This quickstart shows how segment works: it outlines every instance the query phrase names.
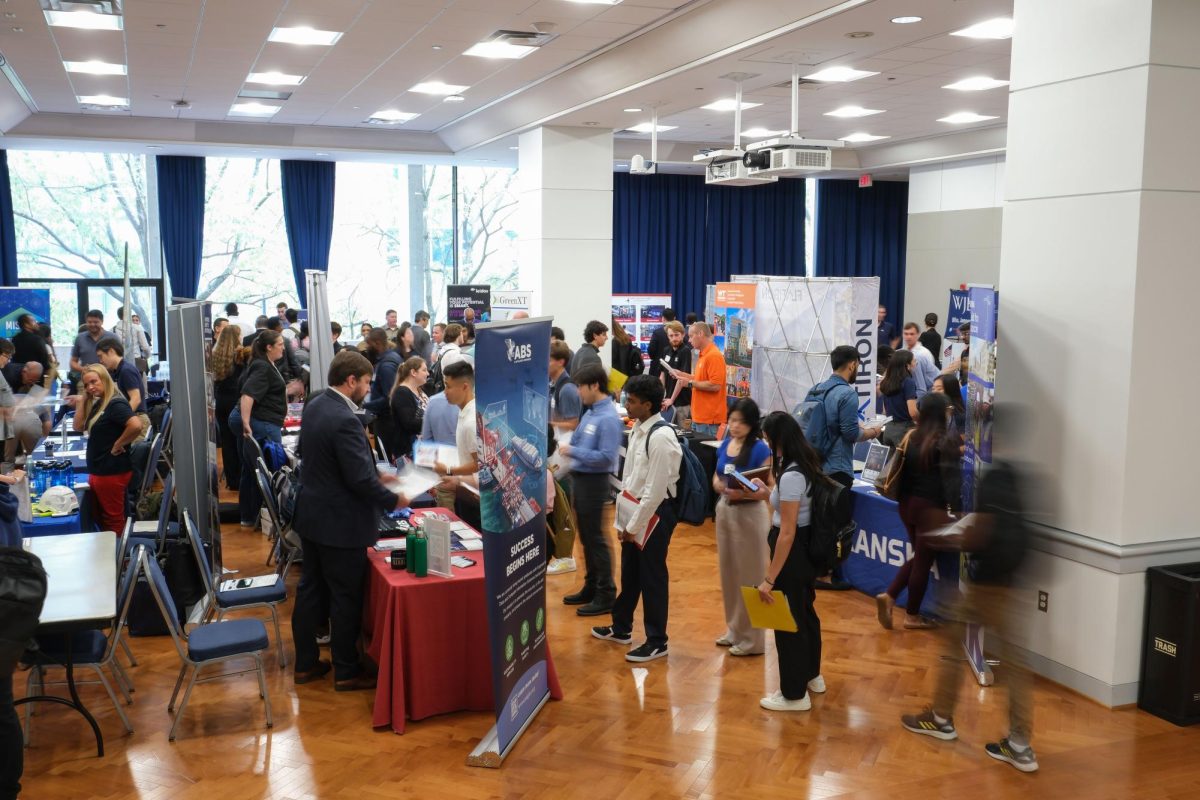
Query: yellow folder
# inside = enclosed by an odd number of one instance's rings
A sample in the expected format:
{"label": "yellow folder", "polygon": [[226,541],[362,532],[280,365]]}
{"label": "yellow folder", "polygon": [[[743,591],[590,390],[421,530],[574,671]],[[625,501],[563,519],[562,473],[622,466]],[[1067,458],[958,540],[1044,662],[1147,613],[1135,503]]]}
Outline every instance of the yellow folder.
{"label": "yellow folder", "polygon": [[756,587],[743,586],[741,590],[752,626],[757,628],[772,629],[788,632],[795,632],[799,629],[791,612],[787,598],[781,591],[774,591],[770,593],[774,599],[774,603],[769,605],[764,603]]}
{"label": "yellow folder", "polygon": [[609,376],[608,387],[610,393],[615,396],[618,396],[628,379],[628,376],[619,370],[612,369]]}

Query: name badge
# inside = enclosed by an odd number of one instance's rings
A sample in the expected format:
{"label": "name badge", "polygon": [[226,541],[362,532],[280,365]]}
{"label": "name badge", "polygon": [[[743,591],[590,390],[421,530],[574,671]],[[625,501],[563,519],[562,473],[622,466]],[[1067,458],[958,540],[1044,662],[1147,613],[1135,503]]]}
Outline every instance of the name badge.
{"label": "name badge", "polygon": [[590,424],[585,427],[585,433],[590,435],[596,432],[596,424]]}

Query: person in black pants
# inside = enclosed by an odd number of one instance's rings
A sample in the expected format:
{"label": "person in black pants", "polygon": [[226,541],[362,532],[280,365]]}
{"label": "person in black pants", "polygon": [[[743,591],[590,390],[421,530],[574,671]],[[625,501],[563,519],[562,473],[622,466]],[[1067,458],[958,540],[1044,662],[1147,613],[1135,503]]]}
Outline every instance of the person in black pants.
{"label": "person in black pants", "polygon": [[610,613],[616,591],[613,579],[609,544],[603,532],[601,518],[603,506],[611,496],[610,477],[618,471],[623,426],[615,407],[606,390],[608,377],[600,364],[586,364],[571,377],[578,387],[582,403],[590,408],[583,416],[569,445],[561,445],[558,451],[572,459],[572,497],[579,525],[579,537],[584,548],[586,572],[583,590],[564,596],[563,604],[580,606],[575,613],[581,616],[596,616]]}
{"label": "person in black pants", "polygon": [[240,487],[242,464],[239,450],[242,431],[234,431],[229,424],[229,416],[238,404],[241,392],[241,379],[245,369],[245,362],[249,352],[240,348],[241,333],[236,325],[226,325],[219,336],[209,363],[213,379],[213,387],[216,420],[222,451],[223,469],[227,488],[236,492]]}
{"label": "person in black pants", "polygon": [[[622,501],[618,501],[619,538],[621,542],[621,590],[612,608],[612,625],[592,628],[593,637],[622,644],[632,644],[633,615],[640,599],[644,600],[644,624],[647,641],[626,653],[626,661],[647,662],[668,655],[667,625],[669,602],[669,576],[666,559],[670,542],[677,520],[671,498],[678,480],[683,452],[674,432],[661,418],[663,387],[658,379],[643,375],[631,378],[625,385],[627,412],[636,422],[630,435],[622,481],[623,492],[637,499],[636,509],[622,510]],[[649,532],[640,548],[637,543],[649,528]],[[658,515],[657,523],[651,526],[652,515]],[[656,427],[664,427],[663,431],[655,433]]]}
{"label": "person in black pants", "polygon": [[773,512],[772,527],[767,539],[772,553],[765,577],[757,589],[764,603],[773,604],[772,591],[783,592],[799,629],[795,632],[775,631],[780,690],[759,700],[763,708],[775,711],[808,711],[811,707],[810,693],[823,693],[826,687],[820,669],[822,647],[820,621],[816,613],[814,582],[816,570],[808,555],[811,513],[811,487],[817,481],[829,481],[822,471],[820,457],[808,443],[797,421],[786,412],[773,412],[763,422],[763,435],[772,448],[775,488],[770,490],[757,478],[760,499],[769,499]]}
{"label": "person in black pants", "polygon": [[302,684],[317,680],[329,672],[331,663],[319,660],[318,625],[327,618],[330,622],[332,665],[337,692],[374,688],[375,679],[359,660],[358,646],[368,565],[367,549],[378,540],[380,514],[407,505],[407,499],[389,490],[379,475],[357,408],[369,391],[372,368],[364,355],[345,349],[332,359],[327,382],[331,388],[309,401],[298,447],[303,461],[303,482],[295,509],[295,528],[303,541],[303,570],[291,619],[296,651],[294,683]]}

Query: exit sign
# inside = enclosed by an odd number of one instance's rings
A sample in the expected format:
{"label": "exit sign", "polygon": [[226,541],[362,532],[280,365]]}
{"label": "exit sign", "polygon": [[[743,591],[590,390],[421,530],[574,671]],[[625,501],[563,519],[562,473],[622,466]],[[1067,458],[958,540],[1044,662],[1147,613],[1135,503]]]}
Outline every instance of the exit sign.
{"label": "exit sign", "polygon": [[872,177],[868,174],[864,174],[859,176],[858,183],[859,188],[868,188],[873,186],[873,181]]}

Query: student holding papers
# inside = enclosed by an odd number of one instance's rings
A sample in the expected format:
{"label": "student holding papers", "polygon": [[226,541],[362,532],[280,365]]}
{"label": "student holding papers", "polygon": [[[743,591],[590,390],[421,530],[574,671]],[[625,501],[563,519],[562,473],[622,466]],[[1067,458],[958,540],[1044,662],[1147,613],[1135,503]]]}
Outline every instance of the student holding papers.
{"label": "student holding papers", "polygon": [[786,412],[772,412],[763,423],[764,435],[772,450],[775,488],[771,490],[760,480],[758,496],[768,497],[772,510],[772,526],[768,538],[772,557],[757,591],[765,604],[776,602],[773,592],[783,592],[799,629],[794,632],[775,630],[780,690],[759,700],[763,708],[775,711],[808,711],[811,706],[808,692],[823,693],[826,685],[820,673],[821,643],[820,621],[815,610],[815,569],[808,555],[810,518],[810,487],[816,480],[829,480],[823,475],[820,457],[806,440],[798,422]]}
{"label": "student holding papers", "polygon": [[667,655],[668,580],[667,551],[677,519],[671,499],[679,477],[682,452],[673,429],[661,420],[663,388],[658,379],[644,374],[629,379],[625,386],[627,412],[635,421],[626,450],[622,487],[616,513],[618,536],[621,543],[621,588],[612,609],[612,625],[592,628],[593,637],[627,645],[632,643],[633,616],[640,596],[644,601],[644,623],[647,639],[643,644],[626,652],[626,660],[633,662],[650,661]]}

